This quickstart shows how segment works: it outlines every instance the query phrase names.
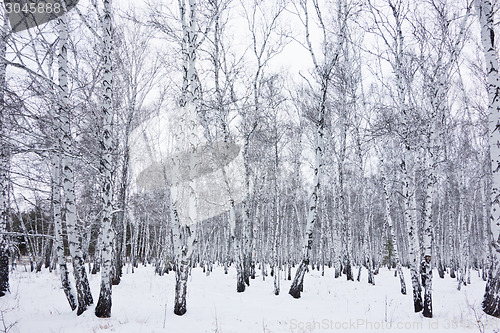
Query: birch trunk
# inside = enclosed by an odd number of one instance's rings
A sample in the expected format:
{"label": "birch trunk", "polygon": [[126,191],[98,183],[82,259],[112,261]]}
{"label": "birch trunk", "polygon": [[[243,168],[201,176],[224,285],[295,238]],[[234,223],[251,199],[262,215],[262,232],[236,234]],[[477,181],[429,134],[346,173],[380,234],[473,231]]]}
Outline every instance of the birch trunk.
{"label": "birch trunk", "polygon": [[242,204],[243,215],[242,220],[242,239],[243,241],[236,239],[236,241],[242,243],[242,257],[243,263],[241,267],[245,283],[249,286],[249,279],[251,276],[255,277],[255,264],[256,258],[252,255],[255,250],[255,242],[251,241],[250,236],[250,230],[256,231],[256,222],[250,219],[249,203],[250,193],[250,177],[249,146],[250,134],[245,136],[243,151],[243,159],[245,174],[245,188],[246,194]]}
{"label": "birch trunk", "polygon": [[60,129],[60,122],[58,117],[54,114],[53,121],[53,132],[56,139],[54,145],[54,150],[52,158],[52,203],[56,253],[57,261],[59,265],[59,270],[62,286],[67,299],[72,310],[75,310],[77,306],[76,301],[76,297],[69,278],[69,272],[67,266],[66,257],[64,253],[63,233],[63,229],[61,215],[61,171],[60,169],[61,159],[59,143]]}
{"label": "birch trunk", "polygon": [[354,281],[352,270],[351,261],[351,254],[350,256],[352,240],[350,228],[348,220],[347,206],[348,202],[345,191],[344,184],[344,164],[346,144],[345,137],[346,133],[346,129],[344,127],[343,132],[343,137],[340,150],[342,151],[339,158],[338,175],[338,214],[342,230],[342,234],[344,241],[342,242],[343,246],[342,252],[343,260],[343,271],[346,276],[347,280]]}
{"label": "birch trunk", "polygon": [[272,263],[273,261],[274,281],[274,294],[279,296],[280,290],[280,282],[281,262],[279,254],[279,250],[280,248],[279,244],[281,240],[280,233],[280,225],[281,225],[279,209],[279,201],[276,193],[274,205],[275,222],[274,227],[273,254],[273,258]]}
{"label": "birch trunk", "polygon": [[488,120],[489,126],[489,138],[492,176],[491,192],[491,215],[490,219],[492,238],[492,264],[486,287],[484,299],[482,305],[484,311],[488,314],[496,317],[500,317],[500,244],[499,240],[500,232],[500,132],[499,128],[500,106],[500,80],[498,70],[498,60],[495,45],[494,16],[494,12],[492,4],[490,0],[478,0],[477,5],[481,28],[481,37],[486,63],[487,83],[488,81],[489,116]]}
{"label": "birch trunk", "polygon": [[102,240],[102,230],[101,226],[99,226],[98,231],[98,235],[96,240],[96,244],[94,252],[94,262],[91,274],[97,274],[97,272],[100,272],[101,268],[101,260]]}
{"label": "birch trunk", "polygon": [[[8,190],[9,186],[8,181],[9,155],[7,150],[6,129],[5,123],[6,111],[5,99],[6,79],[6,64],[3,62],[0,63],[0,149],[0,296],[4,296],[9,290],[9,249],[8,240],[6,236],[8,215]],[[2,6],[1,10],[3,21],[0,38],[0,55],[3,59],[6,55],[9,24],[6,12]]]}
{"label": "birch trunk", "polygon": [[[174,247],[176,279],[174,313],[177,315],[184,315],[187,310],[186,304],[187,290],[187,282],[191,266],[192,258],[192,254],[196,241],[196,206],[193,181],[189,181],[190,192],[189,203],[189,225],[181,226],[177,210],[178,202],[178,194],[174,185],[170,189],[170,207]],[[188,123],[185,135],[190,149],[197,144],[194,132],[194,125],[192,122],[197,116],[198,105],[197,104],[197,97],[198,91],[195,65],[196,61],[197,11],[197,0],[189,0],[189,13],[187,13],[186,8],[185,0],[178,0],[183,36],[182,42],[183,60],[183,85],[180,103],[180,107],[186,107]],[[173,178],[177,179],[176,175],[180,175],[178,161],[173,160]],[[194,171],[191,159],[190,160],[190,173]],[[189,14],[189,21],[186,23],[186,13]],[[179,154],[179,151],[173,153]],[[194,178],[193,174],[190,179]]]}
{"label": "birch trunk", "polygon": [[424,300],[423,317],[432,318],[432,238],[432,234],[433,218],[432,209],[435,185],[436,184],[435,165],[434,159],[435,157],[435,152],[432,146],[435,141],[435,126],[431,124],[432,132],[430,135],[431,147],[428,148],[427,153],[428,154],[427,161],[427,173],[428,171],[425,193],[424,227],[423,244],[424,253],[423,254],[423,259],[421,263],[421,279],[424,290]]}
{"label": "birch trunk", "polygon": [[82,314],[93,301],[83,259],[81,245],[78,235],[77,221],[75,199],[75,191],[73,171],[73,165],[72,136],[70,128],[70,112],[69,107],[67,51],[68,29],[65,21],[66,15],[59,16],[59,52],[58,56],[59,64],[59,105],[61,124],[62,171],[62,177],[65,200],[65,211],[66,223],[68,231],[68,240],[73,266],[73,272],[76,283],[78,306],[77,315]]}
{"label": "birch trunk", "polygon": [[381,175],[384,195],[385,207],[385,216],[389,233],[393,246],[393,254],[395,258],[396,262],[396,269],[399,276],[400,282],[400,290],[403,295],[406,295],[406,285],[404,279],[399,251],[398,248],[398,244],[394,228],[393,222],[390,211],[390,198],[387,186],[387,182],[384,169],[383,161],[382,158],[380,162],[381,168]]}
{"label": "birch trunk", "polygon": [[404,180],[403,188],[404,206],[404,215],[408,229],[409,252],[410,266],[410,271],[412,283],[414,310],[416,312],[420,312],[423,308],[421,292],[421,286],[418,274],[418,258],[417,256],[420,249],[418,230],[418,224],[416,218],[416,203],[415,182],[411,180],[407,168],[407,162],[409,159],[410,146],[405,147],[405,156],[401,166],[403,170]]}
{"label": "birch trunk", "polygon": [[133,212],[130,212],[129,216],[131,221],[130,225],[132,234],[131,255],[130,262],[131,260],[132,269],[132,273],[134,273],[134,268],[138,267],[137,266],[138,247],[139,237],[139,230],[140,226],[138,222],[135,217]]}
{"label": "birch trunk", "polygon": [[245,286],[244,259],[244,257],[241,245],[236,236],[236,216],[235,205],[233,197],[231,193],[231,189],[228,180],[228,176],[224,167],[222,170],[224,180],[229,198],[230,211],[229,212],[229,220],[230,230],[231,242],[233,246],[233,253],[237,274],[237,292],[244,292],[246,287]]}
{"label": "birch trunk", "polygon": [[[358,127],[356,129],[356,151],[358,163],[358,168],[359,196],[359,210],[360,220],[363,225],[363,256],[364,264],[367,269],[368,273],[368,283],[375,285],[372,263],[370,252],[371,245],[370,244],[370,235],[369,230],[370,224],[370,220],[365,211],[366,204],[365,187],[365,182],[363,166],[363,162],[361,140]],[[358,282],[359,280],[359,273],[358,275]],[[361,271],[361,265],[360,268]]]}
{"label": "birch trunk", "polygon": [[240,242],[238,242],[235,231],[236,227],[236,216],[234,204],[234,200],[231,200],[230,213],[229,220],[230,218],[230,230],[231,242],[233,246],[233,257],[234,257],[237,274],[237,292],[245,292],[245,285],[243,267],[243,261],[242,250],[240,246]]}
{"label": "birch trunk", "polygon": [[280,229],[281,227],[280,208],[279,210],[280,203],[279,196],[279,179],[278,175],[279,171],[279,153],[278,142],[279,138],[278,133],[277,115],[275,115],[273,120],[274,126],[273,130],[274,134],[274,161],[273,166],[274,178],[273,182],[274,188],[274,200],[273,204],[274,212],[274,233],[273,248],[274,292],[275,295],[279,295],[280,291],[281,260],[280,259],[279,251],[281,247],[279,245],[282,240]]}
{"label": "birch trunk", "polygon": [[486,180],[481,183],[482,185],[482,213],[483,211],[482,219],[484,243],[483,250],[482,276],[483,281],[487,281],[488,275],[487,273],[489,268],[491,255],[491,249],[490,245],[491,241],[491,235],[490,231],[488,227],[489,218],[488,205],[487,201],[489,200],[489,193],[487,184]]}
{"label": "birch trunk", "polygon": [[456,230],[453,226],[454,217],[452,212],[449,209],[447,216],[447,221],[449,226],[448,235],[448,239],[447,239],[449,250],[449,255],[450,274],[450,278],[455,278],[456,276],[456,271],[455,248],[454,243]]}
{"label": "birch trunk", "polygon": [[[320,113],[320,119],[317,125],[316,145],[315,152],[314,183],[313,191],[309,200],[309,207],[306,225],[305,236],[305,242],[303,246],[303,256],[295,275],[294,279],[290,288],[289,293],[293,298],[300,298],[303,287],[303,282],[305,273],[308,269],[309,262],[313,243],[313,234],[314,226],[317,216],[318,197],[321,181],[321,174],[323,153],[324,147],[323,143],[324,129],[324,119],[325,105],[322,105]],[[326,88],[323,95],[326,97]]]}
{"label": "birch trunk", "polygon": [[[452,45],[450,58],[447,62],[443,64],[443,55],[438,50],[438,59],[430,89],[432,93],[431,98],[431,105],[429,141],[426,148],[427,174],[425,190],[424,226],[423,243],[423,254],[421,264],[421,272],[422,284],[424,288],[424,302],[423,317],[432,318],[432,264],[433,212],[433,204],[437,181],[437,163],[440,159],[440,148],[444,143],[444,132],[442,127],[437,126],[442,122],[438,119],[444,119],[447,105],[447,87],[451,77],[450,71],[457,61],[465,35],[468,20],[471,6],[467,6],[467,11],[461,22],[458,36]],[[443,28],[442,32],[443,44],[447,42],[446,38],[449,38],[450,32],[445,20],[441,26]],[[439,17],[444,21],[442,16]]]}
{"label": "birch trunk", "polygon": [[[319,248],[319,252],[321,271],[321,276],[324,276],[325,266],[325,261],[326,257],[325,252],[326,252],[325,245],[327,225],[326,212],[325,212],[327,208],[326,205],[326,199],[321,201],[321,218],[319,219],[320,225],[320,231]],[[323,197],[325,197],[324,192],[326,191],[322,190],[321,193]],[[327,245],[326,248],[328,248]]]}
{"label": "birch trunk", "polygon": [[[460,216],[459,220],[460,240],[459,238],[460,258],[460,274],[459,279],[458,290],[460,290],[462,283],[465,287],[469,282],[467,279],[467,275],[470,271],[469,255],[470,247],[469,249],[470,243],[469,244],[470,234],[470,228],[472,220],[472,217],[467,214],[466,201],[465,202],[466,189],[462,181],[460,200],[459,212]],[[476,202],[475,197],[473,202]]]}
{"label": "birch trunk", "polygon": [[112,296],[112,269],[113,249],[114,231],[112,225],[112,202],[113,198],[112,185],[112,127],[113,115],[112,98],[113,86],[111,51],[112,47],[112,29],[111,22],[112,0],[104,0],[104,8],[102,22],[101,21],[103,33],[102,39],[103,47],[103,101],[101,118],[103,122],[102,126],[101,143],[102,155],[101,153],[102,187],[102,230],[103,234],[102,241],[102,260],[100,292],[98,302],[94,312],[96,316],[102,318],[108,318],[111,316]]}
{"label": "birch trunk", "polygon": [[[242,211],[241,237],[237,238],[236,231],[237,222],[235,208],[235,204],[225,166],[222,170],[224,180],[229,200],[230,213],[229,217],[229,221],[231,242],[233,246],[233,252],[237,274],[237,292],[245,292],[245,284],[249,286],[249,281],[251,266],[250,243],[251,239],[248,233],[251,227],[250,224],[248,203],[249,193],[248,143],[249,137],[246,136],[243,151],[245,170],[245,176],[246,196],[242,205]],[[223,28],[221,24],[221,18],[219,4],[214,2],[217,12],[215,20],[214,35],[214,53],[213,57],[214,77],[215,92],[219,122],[219,125],[222,129],[223,140],[227,143],[230,141],[230,136],[229,127],[225,120],[227,117],[227,112],[221,87],[220,76],[221,67],[224,60],[221,50],[223,47],[221,40]]]}
{"label": "birch trunk", "polygon": [[[309,200],[302,257],[299,266],[296,271],[295,276],[289,291],[290,295],[295,298],[299,298],[303,289],[303,280],[309,264],[312,249],[314,224],[317,218],[318,199],[321,182],[322,169],[324,145],[324,132],[327,103],[328,89],[332,76],[332,71],[338,60],[344,42],[345,26],[347,19],[347,12],[343,12],[339,9],[338,15],[342,17],[342,25],[336,49],[332,55],[323,48],[324,63],[320,64],[317,59],[310,38],[309,15],[307,0],[300,4],[304,13],[304,21],[307,47],[313,63],[317,82],[320,87],[320,99],[318,107],[318,117],[316,120],[316,138],[315,153],[314,176],[313,188],[311,196]],[[322,17],[321,10],[318,2],[313,2],[317,18],[322,22]],[[325,26],[321,25],[323,36],[323,44],[327,44],[327,30]]]}
{"label": "birch trunk", "polygon": [[420,250],[418,238],[418,228],[416,218],[416,206],[415,189],[412,183],[408,168],[410,159],[412,155],[412,148],[410,142],[410,127],[408,111],[405,100],[406,98],[406,93],[403,70],[403,55],[404,39],[402,29],[402,14],[397,7],[392,7],[394,17],[396,21],[396,35],[394,39],[395,45],[395,59],[394,70],[396,78],[397,94],[397,103],[398,111],[403,115],[403,128],[404,132],[403,141],[403,157],[400,165],[403,178],[404,221],[408,229],[410,271],[412,283],[413,295],[414,311],[417,312],[421,311],[423,307],[421,293],[421,287],[418,275],[417,252]]}

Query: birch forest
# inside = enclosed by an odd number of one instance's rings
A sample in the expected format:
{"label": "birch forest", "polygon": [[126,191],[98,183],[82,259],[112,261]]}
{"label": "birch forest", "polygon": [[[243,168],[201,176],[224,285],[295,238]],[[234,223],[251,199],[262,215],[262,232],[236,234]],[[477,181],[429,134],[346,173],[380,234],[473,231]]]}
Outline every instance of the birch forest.
{"label": "birch forest", "polygon": [[[303,332],[395,329],[421,332],[434,328],[473,332],[500,332],[500,81],[497,38],[500,2],[493,0],[75,0],[3,0],[1,6],[0,47],[0,332],[99,332],[108,330],[162,332]],[[13,17],[50,9],[55,15],[25,27]]]}

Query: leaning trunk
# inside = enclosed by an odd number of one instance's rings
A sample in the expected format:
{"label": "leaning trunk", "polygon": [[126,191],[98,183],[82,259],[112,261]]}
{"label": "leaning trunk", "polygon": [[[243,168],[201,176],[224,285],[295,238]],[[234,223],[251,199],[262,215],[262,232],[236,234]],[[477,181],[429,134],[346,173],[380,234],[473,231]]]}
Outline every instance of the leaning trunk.
{"label": "leaning trunk", "polygon": [[317,142],[315,152],[314,187],[310,198],[308,215],[306,224],[305,241],[303,248],[303,256],[289,291],[290,295],[295,298],[300,298],[303,287],[303,279],[308,267],[312,248],[314,226],[317,216],[318,197],[321,180],[321,170],[323,153],[324,119],[324,105],[322,105],[320,117],[317,128]]}

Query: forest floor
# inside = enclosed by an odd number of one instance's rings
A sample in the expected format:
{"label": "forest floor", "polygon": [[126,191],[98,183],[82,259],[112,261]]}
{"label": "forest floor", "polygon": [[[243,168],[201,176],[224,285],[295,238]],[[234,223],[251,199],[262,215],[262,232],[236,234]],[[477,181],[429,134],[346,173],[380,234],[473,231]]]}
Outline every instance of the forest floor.
{"label": "forest floor", "polygon": [[[106,319],[95,318],[93,306],[78,318],[70,309],[60,286],[59,276],[46,270],[36,274],[25,272],[21,265],[10,275],[11,293],[0,299],[0,331],[28,333],[55,332],[68,333],[87,332],[149,332],[197,333],[208,332],[226,333],[261,332],[386,332],[500,332],[500,320],[486,315],[480,309],[485,283],[478,276],[477,271],[472,271],[471,283],[458,291],[456,279],[452,279],[447,275],[443,280],[434,272],[433,300],[434,319],[423,318],[421,313],[413,313],[409,271],[405,270],[408,295],[401,295],[399,291],[399,279],[395,278],[392,270],[383,269],[375,277],[376,286],[369,285],[366,281],[366,270],[362,274],[362,282],[346,281],[345,276],[333,279],[333,270],[326,269],[324,278],[316,269],[306,275],[302,299],[293,299],[287,292],[292,281],[281,280],[281,295],[275,296],[273,292],[273,278],[268,276],[264,282],[260,274],[243,293],[237,293],[234,268],[226,275],[220,266],[207,277],[200,268],[194,269],[188,285],[187,313],[182,318],[173,314],[174,289],[174,273],[162,276],[155,275],[153,266],[139,267],[133,274],[125,267],[121,283],[113,288],[112,318]],[[100,275],[89,275],[95,303],[98,298]]]}

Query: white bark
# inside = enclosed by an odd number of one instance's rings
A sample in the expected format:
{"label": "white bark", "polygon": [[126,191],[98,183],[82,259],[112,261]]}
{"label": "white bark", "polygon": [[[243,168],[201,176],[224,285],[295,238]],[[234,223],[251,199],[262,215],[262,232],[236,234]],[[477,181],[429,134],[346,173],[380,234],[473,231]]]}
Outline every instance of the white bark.
{"label": "white bark", "polygon": [[253,277],[255,277],[255,267],[256,261],[255,254],[256,250],[255,248],[256,244],[255,240],[250,241],[250,228],[254,232],[253,235],[256,235],[257,222],[251,221],[250,216],[249,197],[250,199],[250,174],[249,151],[249,143],[251,132],[247,135],[245,135],[243,151],[244,179],[244,187],[245,195],[242,204],[242,236],[240,240],[237,239],[234,241],[242,243],[242,249],[241,254],[243,262],[242,269],[243,278],[248,285],[249,283],[250,271],[253,271]]}
{"label": "white bark", "polygon": [[98,301],[95,311],[96,317],[107,318],[111,317],[112,293],[112,268],[114,231],[112,225],[112,202],[113,198],[112,181],[112,129],[113,115],[112,94],[113,90],[112,61],[111,57],[112,43],[112,4],[111,0],[104,0],[104,7],[102,21],[101,21],[103,36],[102,35],[103,57],[103,103],[101,111],[102,127],[102,132],[100,136],[101,151],[102,183],[102,210],[101,214],[102,218],[102,259],[100,293]]}
{"label": "white bark", "polygon": [[341,24],[340,35],[335,49],[331,55],[331,50],[326,50],[327,39],[327,29],[324,23],[320,7],[318,2],[313,2],[316,14],[319,21],[323,37],[323,47],[322,51],[324,58],[324,63],[320,63],[317,58],[310,39],[310,28],[308,6],[308,2],[304,0],[301,4],[304,15],[304,23],[306,38],[306,46],[309,52],[314,68],[315,79],[320,87],[319,91],[320,97],[316,122],[316,136],[315,153],[314,176],[313,189],[309,201],[307,216],[302,258],[289,291],[290,295],[295,298],[300,298],[300,295],[303,290],[303,281],[305,273],[308,268],[312,247],[314,226],[317,216],[318,198],[321,180],[324,145],[324,130],[328,89],[332,76],[332,71],[337,62],[339,55],[344,43],[345,26],[347,18],[343,16],[349,14],[342,12],[337,13],[345,20]]}
{"label": "white bark", "polygon": [[279,244],[282,238],[281,236],[280,229],[281,223],[279,205],[280,204],[279,199],[277,179],[275,179],[274,207],[274,228],[273,251],[273,258],[274,284],[274,294],[279,296],[280,290],[280,286],[281,264],[281,259],[279,253],[281,247]]}
{"label": "white bark", "polygon": [[314,171],[314,187],[309,202],[309,206],[306,224],[305,237],[303,248],[303,256],[290,289],[289,294],[295,298],[299,298],[300,294],[303,290],[303,279],[309,263],[312,247],[314,226],[317,216],[317,212],[318,198],[321,181],[321,174],[324,145],[323,141],[324,133],[324,118],[325,106],[322,105],[320,116],[317,126]]}
{"label": "white bark", "polygon": [[77,315],[81,315],[93,301],[85,269],[81,246],[78,233],[76,212],[74,179],[72,142],[73,140],[70,127],[70,116],[68,84],[68,66],[67,51],[68,29],[66,22],[66,14],[59,17],[59,52],[58,56],[59,66],[59,83],[58,87],[59,99],[59,111],[61,123],[61,133],[62,163],[63,186],[65,201],[65,211],[66,223],[68,231],[68,241],[74,269],[73,271],[76,282],[78,305]]}
{"label": "white bark", "polygon": [[[6,70],[7,64],[2,61],[0,64],[0,296],[4,296],[9,289],[9,282],[8,251],[9,247],[6,235],[8,216],[8,191],[9,185],[8,178],[9,160],[8,143],[6,137],[6,131],[5,120],[6,116],[5,91],[7,83],[6,78]],[[9,27],[7,14],[2,6],[1,13],[3,20],[0,35],[0,60],[6,56],[7,47],[8,31]]]}
{"label": "white bark", "polygon": [[406,103],[406,87],[403,70],[403,58],[404,38],[402,29],[403,11],[403,4],[399,1],[390,5],[395,22],[394,30],[395,30],[393,51],[394,61],[392,65],[396,80],[396,100],[398,111],[402,116],[403,122],[403,139],[402,145],[403,153],[402,160],[400,165],[401,169],[403,186],[404,214],[405,223],[408,229],[410,269],[412,284],[414,309],[417,313],[422,310],[421,286],[418,276],[418,260],[417,253],[420,249],[418,238],[418,227],[416,217],[415,189],[409,171],[409,164],[413,154],[414,149],[411,145],[410,139],[411,126]]}
{"label": "white bark", "polygon": [[273,124],[273,148],[274,152],[273,171],[274,175],[273,183],[274,191],[273,195],[274,199],[273,205],[274,227],[273,252],[273,261],[272,259],[274,275],[274,294],[279,296],[280,290],[281,262],[280,250],[282,247],[280,244],[283,238],[281,234],[281,227],[282,223],[280,213],[280,197],[279,174],[279,134],[277,114],[275,113],[272,120]]}
{"label": "white bark", "polygon": [[[470,230],[472,219],[467,212],[467,208],[466,195],[467,189],[464,184],[464,173],[461,177],[460,188],[459,217],[458,221],[459,239],[458,238],[459,246],[459,253],[460,257],[459,264],[458,289],[459,291],[461,289],[461,285],[467,285],[467,275],[470,271],[469,267],[470,265],[469,258],[470,244],[469,240],[470,236]],[[476,196],[475,193],[473,202],[475,202]]]}
{"label": "white bark", "polygon": [[[447,106],[447,91],[448,83],[451,77],[451,70],[457,61],[464,38],[471,7],[469,6],[465,15],[461,22],[458,36],[450,51],[450,59],[443,65],[443,56],[439,50],[437,64],[434,70],[435,79],[431,84],[430,91],[432,92],[431,101],[431,111],[429,119],[429,138],[426,149],[427,173],[425,192],[425,202],[423,236],[423,254],[421,264],[421,270],[422,282],[424,289],[424,306],[423,313],[424,317],[432,318],[432,254],[433,204],[437,181],[437,163],[440,159],[440,146],[444,144],[443,131],[439,126],[440,120],[444,117]],[[438,17],[445,22],[441,22],[443,43],[447,43],[446,39],[450,34],[446,19],[440,12]]]}
{"label": "white bark", "polygon": [[62,286],[72,311],[76,309],[76,297],[69,278],[69,274],[66,261],[66,257],[64,253],[63,232],[63,228],[61,216],[61,172],[60,168],[61,160],[61,156],[59,144],[60,128],[60,121],[57,115],[54,115],[53,120],[53,132],[55,139],[52,158],[52,200],[53,216],[55,239],[55,244],[56,254]]}
{"label": "white bark", "polygon": [[398,244],[395,232],[392,218],[390,210],[390,197],[387,185],[387,182],[383,163],[383,159],[381,157],[380,163],[381,179],[383,187],[385,206],[385,216],[387,223],[389,233],[393,247],[393,254],[396,260],[396,264],[397,274],[399,275],[400,283],[400,290],[403,295],[406,295],[406,286],[403,273],[401,264],[401,260],[398,248]]}
{"label": "white bark", "polygon": [[487,273],[489,269],[491,256],[491,246],[490,248],[491,240],[491,234],[489,228],[489,206],[488,201],[490,200],[487,181],[483,180],[481,183],[482,203],[482,214],[483,235],[484,241],[483,250],[482,279],[486,282],[488,275]]}
{"label": "white bark", "polygon": [[[172,228],[173,232],[176,275],[176,283],[174,313],[179,316],[186,313],[187,281],[191,264],[191,257],[196,241],[196,224],[197,220],[196,203],[194,184],[194,175],[193,154],[190,154],[189,186],[188,213],[188,225],[181,226],[177,209],[179,196],[175,185],[170,188]],[[187,142],[189,150],[194,150],[199,143],[199,139],[195,133],[198,105],[198,90],[196,74],[197,26],[197,0],[189,0],[189,9],[187,13],[185,0],[178,0],[183,36],[182,44],[183,58],[183,69],[184,73],[182,94],[179,105],[186,111],[185,118],[186,126],[184,134],[187,137],[179,138],[183,142]],[[180,173],[179,162],[173,158],[173,179],[177,179]],[[176,145],[174,154],[181,154],[180,146]],[[189,16],[188,22],[185,21],[188,14]]]}
{"label": "white bark", "polygon": [[[420,312],[423,308],[421,293],[421,286],[418,275],[418,253],[420,249],[419,235],[418,232],[419,231],[418,224],[416,217],[416,204],[415,179],[412,180],[409,174],[407,162],[409,162],[411,148],[407,146],[404,153],[404,159],[401,165],[403,176],[403,187],[404,209],[404,216],[408,232],[409,249],[410,271],[412,283],[414,308],[415,312]],[[413,173],[416,174],[416,169]]]}
{"label": "white bark", "polygon": [[[271,58],[282,50],[284,43],[282,40],[276,42],[271,39],[279,28],[279,18],[286,6],[284,3],[277,3],[276,7],[264,8],[262,3],[258,1],[252,1],[248,7],[244,3],[243,5],[249,31],[252,37],[251,46],[256,68],[252,80],[253,108],[255,116],[261,114],[263,110],[260,99],[262,92],[262,81],[265,70]],[[250,230],[257,232],[257,221],[250,219],[250,206],[249,202],[250,194],[250,178],[249,143],[252,135],[257,125],[257,121],[249,118],[245,113],[241,113],[244,119],[244,139],[243,156],[245,172],[245,183],[246,197],[242,204],[243,216],[242,237],[245,263],[244,268],[245,281],[249,283],[248,279],[249,275],[255,276],[255,268],[256,260],[255,255],[257,242],[250,240]],[[254,240],[256,233],[253,233]],[[273,10],[268,11],[269,8]]]}
{"label": "white bark", "polygon": [[[345,118],[345,114],[341,114],[341,131],[339,143],[338,163],[338,212],[339,222],[341,227],[343,240],[342,257],[343,262],[347,280],[354,281],[352,270],[351,261],[352,239],[347,207],[348,209],[348,199],[346,195],[345,184],[344,185],[347,141],[347,126]],[[342,102],[343,108],[347,104],[345,100]]]}
{"label": "white bark", "polygon": [[481,39],[486,62],[486,68],[488,87],[488,105],[489,115],[488,119],[489,127],[488,127],[492,175],[491,194],[491,205],[490,218],[492,238],[492,267],[486,287],[485,296],[483,302],[483,310],[488,314],[498,317],[500,317],[500,244],[499,240],[500,232],[500,119],[500,79],[498,71],[498,58],[495,46],[494,13],[492,4],[490,0],[477,0],[478,11],[481,28]]}
{"label": "white bark", "polygon": [[[248,152],[248,139],[244,141],[243,154],[243,160],[245,175],[245,193],[242,205],[242,212],[241,237],[237,237],[236,228],[238,223],[235,209],[236,199],[232,191],[231,182],[229,177],[233,176],[225,166],[221,169],[222,173],[222,179],[224,183],[224,191],[226,191],[229,202],[229,215],[230,237],[233,248],[233,255],[237,272],[237,292],[243,292],[246,288],[245,284],[249,285],[249,281],[251,261],[251,239],[249,234],[250,230],[248,201],[249,195]],[[213,64],[216,106],[218,114],[219,123],[218,124],[222,130],[222,135],[224,143],[229,143],[231,140],[228,121],[227,123],[228,112],[221,84],[220,72],[224,70],[223,65],[226,55],[220,52],[224,50],[222,42],[224,28],[224,24],[221,20],[222,10],[224,5],[215,0],[214,4],[216,12],[214,34],[214,45]],[[215,142],[210,135],[210,131],[207,131],[210,141]],[[233,82],[227,82],[232,86]]]}
{"label": "white bark", "polygon": [[434,193],[437,180],[436,179],[436,167],[435,158],[436,150],[434,146],[436,141],[436,128],[435,124],[437,120],[435,119],[430,119],[433,123],[431,126],[430,140],[431,144],[427,151],[427,182],[425,190],[425,205],[424,216],[423,239],[423,258],[421,262],[421,272],[422,284],[424,288],[424,306],[423,313],[424,317],[432,318],[432,259],[433,217],[432,209],[433,205]]}

